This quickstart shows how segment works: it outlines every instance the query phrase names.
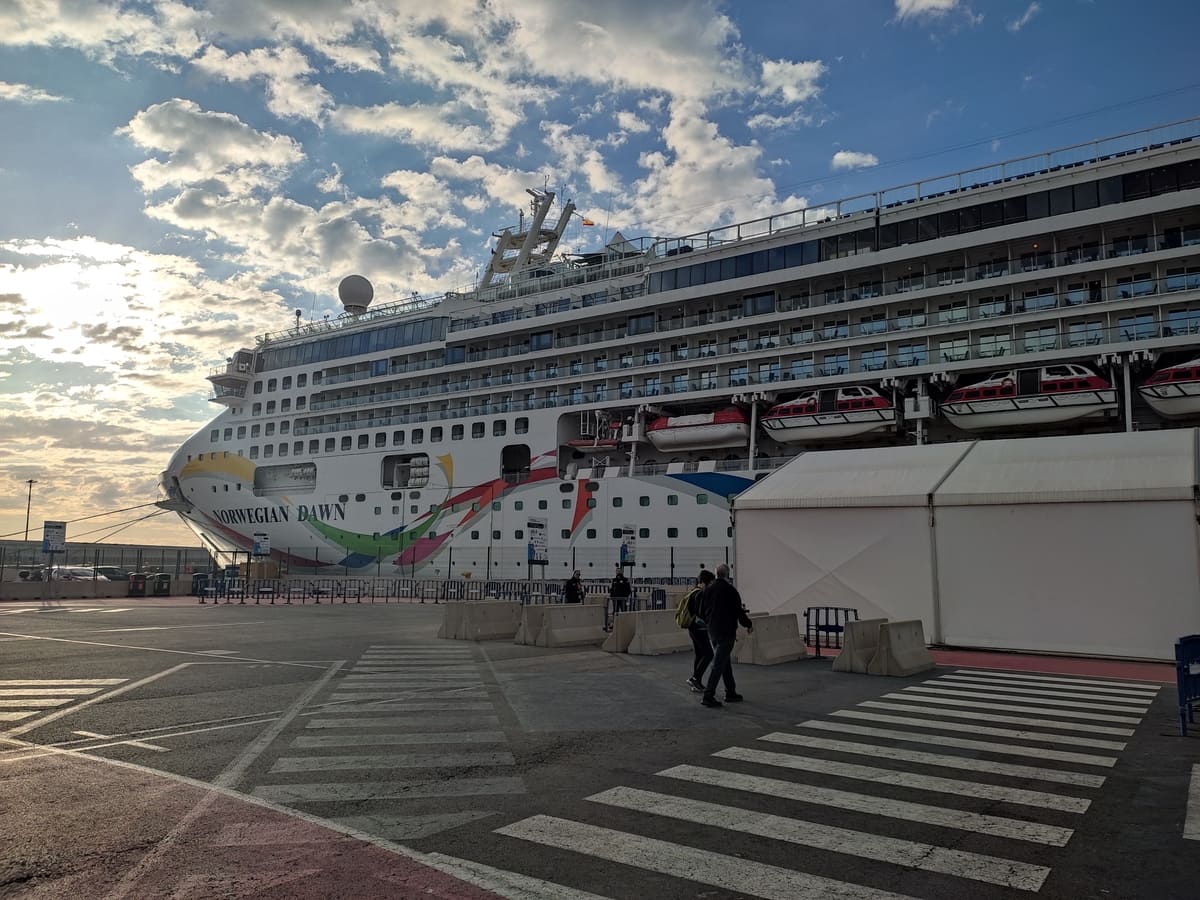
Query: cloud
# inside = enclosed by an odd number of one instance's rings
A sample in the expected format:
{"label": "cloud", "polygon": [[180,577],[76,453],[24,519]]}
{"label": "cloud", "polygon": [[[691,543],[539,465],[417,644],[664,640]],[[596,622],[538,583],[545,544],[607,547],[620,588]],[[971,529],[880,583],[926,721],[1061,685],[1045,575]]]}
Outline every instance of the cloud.
{"label": "cloud", "polygon": [[941,17],[955,9],[958,5],[958,0],[895,0],[896,18],[900,20],[925,17]]}
{"label": "cloud", "polygon": [[873,167],[879,165],[879,160],[877,156],[871,153],[850,151],[836,151],[831,160],[831,169],[835,171],[860,169]]}
{"label": "cloud", "polygon": [[329,92],[319,85],[308,83],[304,78],[314,71],[304,54],[294,47],[259,48],[246,52],[229,54],[217,47],[211,46],[191,62],[198,70],[230,82],[248,83],[260,79],[267,85],[267,106],[270,111],[281,118],[296,118],[319,122],[323,113],[333,102]]}
{"label": "cloud", "polygon": [[26,84],[17,84],[0,81],[0,102],[7,101],[28,104],[63,101],[65,98]]}
{"label": "cloud", "polygon": [[821,89],[817,80],[828,71],[823,62],[816,60],[800,62],[792,62],[785,60],[764,60],[762,66],[760,94],[767,97],[778,92],[785,102],[792,104],[802,103],[817,96]]}
{"label": "cloud", "polygon": [[1008,31],[1014,34],[1018,32],[1032,20],[1040,11],[1040,4],[1034,0],[1029,5],[1024,12],[1018,19],[1007,22],[1006,27]]}
{"label": "cloud", "polygon": [[202,43],[197,31],[207,17],[206,13],[191,8],[178,0],[162,0],[155,4],[76,2],[72,0],[9,0],[0,5],[0,45],[74,48],[97,60],[110,64],[119,56],[136,56],[166,64],[191,56]]}
{"label": "cloud", "polygon": [[644,133],[649,131],[652,126],[634,113],[629,111],[622,110],[617,112],[615,118],[618,126],[622,131],[634,133]]}

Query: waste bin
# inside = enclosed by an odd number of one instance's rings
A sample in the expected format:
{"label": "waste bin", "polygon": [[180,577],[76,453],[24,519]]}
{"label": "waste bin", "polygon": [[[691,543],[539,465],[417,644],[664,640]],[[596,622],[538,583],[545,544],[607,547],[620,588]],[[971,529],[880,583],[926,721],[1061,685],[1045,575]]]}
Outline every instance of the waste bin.
{"label": "waste bin", "polygon": [[192,574],[190,594],[193,596],[204,596],[210,577],[208,573],[201,572]]}
{"label": "waste bin", "polygon": [[151,589],[152,596],[169,596],[171,592],[171,575],[168,573],[157,573],[151,576],[150,575]]}
{"label": "waste bin", "polygon": [[128,579],[127,595],[131,597],[138,596],[142,597],[146,596],[147,582],[147,576],[142,573],[130,573]]}

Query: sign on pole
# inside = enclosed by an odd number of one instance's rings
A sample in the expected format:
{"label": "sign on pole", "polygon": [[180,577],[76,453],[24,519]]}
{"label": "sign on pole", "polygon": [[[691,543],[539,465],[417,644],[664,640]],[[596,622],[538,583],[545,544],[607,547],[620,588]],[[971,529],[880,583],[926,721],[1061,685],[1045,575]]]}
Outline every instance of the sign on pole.
{"label": "sign on pole", "polygon": [[623,566],[633,566],[636,562],[636,540],[637,532],[635,526],[631,524],[626,524],[622,526],[622,533],[620,549],[620,564]]}
{"label": "sign on pole", "polygon": [[270,556],[270,538],[268,533],[255,533],[253,536],[253,544],[252,555],[255,557],[265,557]]}
{"label": "sign on pole", "polygon": [[527,519],[528,542],[527,547],[529,563],[545,565],[548,561],[547,527],[548,523],[546,518],[531,517]]}
{"label": "sign on pole", "polygon": [[66,534],[66,523],[62,521],[47,521],[43,522],[43,537],[42,552],[48,554],[65,552]]}

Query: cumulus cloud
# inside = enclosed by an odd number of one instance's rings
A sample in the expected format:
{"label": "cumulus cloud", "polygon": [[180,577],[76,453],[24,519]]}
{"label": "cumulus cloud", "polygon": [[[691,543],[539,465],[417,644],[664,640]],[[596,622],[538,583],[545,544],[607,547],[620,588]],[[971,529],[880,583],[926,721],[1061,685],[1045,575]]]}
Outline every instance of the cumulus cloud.
{"label": "cumulus cloud", "polygon": [[644,133],[649,131],[651,126],[636,114],[630,111],[623,110],[617,112],[615,117],[618,127],[623,131],[635,133]]}
{"label": "cumulus cloud", "polygon": [[0,81],[0,102],[7,101],[28,104],[63,101],[65,98],[26,84],[17,84]]}
{"label": "cumulus cloud", "polygon": [[1014,34],[1018,32],[1028,24],[1040,11],[1040,4],[1036,2],[1031,2],[1022,15],[1016,19],[1007,22],[1006,25],[1007,30]]}
{"label": "cumulus cloud", "polygon": [[958,7],[959,0],[895,0],[896,18],[901,20],[924,17],[938,17],[943,16]]}
{"label": "cumulus cloud", "polygon": [[785,60],[765,60],[762,65],[760,94],[767,96],[778,93],[785,102],[793,104],[802,103],[815,97],[820,91],[819,78],[827,72],[826,65],[820,61],[793,62]]}
{"label": "cumulus cloud", "polygon": [[333,104],[329,91],[317,84],[310,83],[305,79],[314,71],[304,54],[295,47],[259,48],[250,51],[230,54],[217,47],[210,46],[192,62],[198,70],[227,81],[247,83],[260,79],[267,85],[267,107],[280,118],[296,118],[319,121],[325,109]]}
{"label": "cumulus cloud", "polygon": [[879,160],[877,156],[871,153],[851,151],[836,151],[831,160],[831,169],[835,171],[860,169],[873,167],[879,165]]}

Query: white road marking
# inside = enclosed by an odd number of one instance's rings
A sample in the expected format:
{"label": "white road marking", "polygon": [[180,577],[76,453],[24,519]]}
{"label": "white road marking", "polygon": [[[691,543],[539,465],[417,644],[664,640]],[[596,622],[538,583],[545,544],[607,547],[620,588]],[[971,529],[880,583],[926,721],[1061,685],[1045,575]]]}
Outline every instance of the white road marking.
{"label": "white road marking", "polygon": [[885,759],[898,760],[933,766],[1031,779],[1095,788],[1101,786],[1105,780],[1103,776],[1005,763],[973,758],[907,750],[879,745],[827,739],[787,733],[774,733],[758,738],[762,740]]}
{"label": "white road marking", "polygon": [[503,731],[456,731],[454,732],[423,732],[392,734],[363,734],[300,736],[294,739],[291,746],[298,749],[310,749],[334,747],[371,746],[404,746],[434,744],[474,744],[505,743],[506,739]]}
{"label": "white road marking", "polygon": [[356,718],[341,718],[314,720],[307,723],[306,727],[314,729],[331,728],[378,728],[382,727],[395,728],[399,726],[421,730],[430,728],[459,726],[466,727],[499,727],[499,721],[495,715],[429,717],[402,715],[376,719]]}
{"label": "white road marking", "polygon": [[1098,713],[1044,708],[1022,705],[989,702],[982,700],[959,699],[947,697],[919,696],[915,694],[897,693],[889,693],[882,696],[888,700],[897,700],[921,703],[962,707],[969,707],[973,710],[997,710],[1024,713],[1035,713],[1039,715],[1051,715],[1059,717],[1092,720],[1136,726],[1140,723],[1141,717],[1134,718]]}
{"label": "white road marking", "polygon": [[369,782],[280,785],[267,785],[256,787],[251,794],[276,803],[287,804],[311,802],[334,802],[360,800],[401,800],[405,799],[511,795],[526,793],[524,783],[519,777],[485,778],[460,778],[447,780],[401,781],[392,780]]}
{"label": "white road marking", "polygon": [[382,692],[363,691],[354,693],[340,693],[334,694],[331,698],[331,702],[336,703],[345,701],[382,700],[391,700],[398,699],[398,691]]}
{"label": "white road marking", "polygon": [[609,900],[609,898],[528,876],[495,868],[478,862],[447,856],[439,853],[423,854],[405,848],[409,856],[440,871],[510,900]]}
{"label": "white road marking", "polygon": [[627,809],[839,853],[1030,891],[1038,891],[1051,870],[1047,867],[827,825],[812,821],[787,818],[745,809],[625,787],[619,787],[585,798],[592,801]]}
{"label": "white road marking", "polygon": [[1139,689],[1155,693],[1161,689],[1162,684],[1132,680],[1100,680],[1029,672],[958,669],[954,674],[996,679],[1028,679],[1051,683],[1062,683],[1072,685],[1115,687]]}
{"label": "white road marking", "polygon": [[31,707],[38,708],[54,707],[69,703],[76,699],[72,697],[37,697],[39,698],[17,699],[0,699],[0,708],[27,708]]}
{"label": "white road marking", "polygon": [[1200,841],[1200,763],[1192,767],[1183,835],[1184,839]]}
{"label": "white road marking", "polygon": [[802,727],[843,732],[865,736],[899,740],[912,743],[924,743],[963,749],[970,749],[1000,755],[1028,756],[1040,759],[1094,766],[1111,767],[1116,764],[1116,757],[982,741],[880,728],[857,726],[845,723],[812,720],[801,723]]}
{"label": "white road marking", "polygon": [[573,851],[613,862],[712,886],[740,895],[747,894],[767,900],[914,900],[908,896],[670,842],[544,815],[536,815],[495,831],[499,834],[546,846]]}
{"label": "white road marking", "polygon": [[486,752],[393,753],[370,755],[338,755],[311,757],[280,757],[270,769],[271,773],[347,771],[423,768],[460,768],[476,766],[511,766],[516,764],[511,753],[506,751]]}
{"label": "white road marking", "polygon": [[[955,689],[935,687],[923,684],[907,687],[903,691],[920,694],[934,694],[963,699],[975,698],[1008,702],[1023,701],[1033,708],[1038,706],[1065,707],[1078,710],[1091,710],[1139,714],[1145,712],[1145,703],[1139,703],[1139,709],[1123,706],[1113,702],[1103,703],[1080,702],[1089,695],[1080,695],[1079,699],[1056,699],[1031,696],[1031,693],[1047,693],[1021,691],[1011,694],[992,693],[985,690]],[[1060,695],[1066,697],[1071,695]]]}
{"label": "white road marking", "polygon": [[[1149,694],[1100,694],[1093,692],[1099,689],[1071,690],[1064,686],[1043,684],[1039,687],[1027,687],[1016,681],[980,681],[954,680],[955,676],[945,676],[934,680],[924,682],[921,687],[941,687],[967,692],[1001,691],[1016,695],[1020,698],[1029,698],[1031,703],[1039,703],[1041,697],[1078,700],[1146,708],[1153,703],[1154,696]],[[1113,708],[1124,708],[1118,705]]]}
{"label": "white road marking", "polygon": [[870,816],[890,818],[1054,846],[1066,846],[1073,833],[1073,829],[1001,816],[973,812],[826,788],[819,786],[690,765],[683,765],[660,771],[656,775],[742,792],[749,792],[803,803],[827,806],[866,814]]}
{"label": "white road marking", "polygon": [[102,688],[96,687],[83,688],[79,687],[58,687],[54,688],[8,688],[0,689],[0,697],[32,697],[55,696],[66,696],[70,697],[85,696],[98,692]]}
{"label": "white road marking", "polygon": [[127,679],[119,678],[110,678],[106,679],[50,679],[0,680],[0,687],[21,686],[90,685],[109,686],[122,684]]}
{"label": "white road marking", "polygon": [[[169,752],[169,748],[137,740],[119,740],[102,746],[110,746],[123,745],[160,752]],[[114,736],[84,731],[74,731],[71,733],[85,737],[109,741],[113,741]],[[96,747],[78,748],[84,750],[98,749]]]}
{"label": "white road marking", "polygon": [[[492,711],[496,708],[492,703],[486,700],[436,701],[422,702],[419,698],[404,703],[404,711]],[[375,716],[382,712],[394,716],[396,712],[395,706],[391,704],[385,705],[371,704],[364,707],[349,706],[340,701],[336,704],[327,703],[319,704],[301,714],[305,716],[316,716],[329,714]]]}
{"label": "white road marking", "polygon": [[29,710],[26,711],[0,712],[0,721],[18,721],[32,715],[36,714],[37,710]]}
{"label": "white road marking", "polygon": [[[854,710],[839,710],[831,712],[831,716],[858,719],[910,726],[929,730],[952,731],[1042,742],[1120,751],[1126,748],[1126,742],[1105,740],[1035,731],[1009,729],[907,716],[898,716]],[[971,715],[963,713],[964,718]]]}
{"label": "white road marking", "polygon": [[968,781],[916,774],[881,768],[740,747],[731,747],[713,754],[717,758],[730,759],[812,773],[859,780],[932,792],[999,801],[1081,814],[1088,808],[1091,800],[1046,792],[1004,787]]}
{"label": "white road marking", "polygon": [[947,674],[939,677],[938,682],[968,683],[973,685],[986,684],[992,687],[1009,686],[1044,688],[1078,688],[1101,699],[1100,695],[1112,695],[1136,697],[1137,699],[1152,700],[1157,693],[1157,689],[1148,691],[1144,689],[1129,687],[1110,687],[1077,682],[1057,682],[1045,680],[1013,679],[998,680],[972,675]]}

